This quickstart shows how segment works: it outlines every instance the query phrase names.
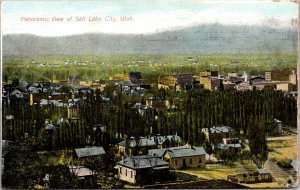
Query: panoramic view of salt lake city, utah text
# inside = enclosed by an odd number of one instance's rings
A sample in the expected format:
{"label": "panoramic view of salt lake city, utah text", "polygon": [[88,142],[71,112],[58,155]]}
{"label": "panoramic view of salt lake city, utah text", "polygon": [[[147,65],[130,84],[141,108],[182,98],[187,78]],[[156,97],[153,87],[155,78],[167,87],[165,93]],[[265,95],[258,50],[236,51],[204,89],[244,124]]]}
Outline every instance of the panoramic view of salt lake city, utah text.
{"label": "panoramic view of salt lake city, utah text", "polygon": [[298,105],[298,49],[299,1],[254,0],[250,1],[194,0],[121,0],[27,1],[16,1],[2,0],[1,5],[1,115],[2,156],[1,173],[1,188],[8,189],[122,189],[128,188],[151,189],[194,189],[299,188]]}

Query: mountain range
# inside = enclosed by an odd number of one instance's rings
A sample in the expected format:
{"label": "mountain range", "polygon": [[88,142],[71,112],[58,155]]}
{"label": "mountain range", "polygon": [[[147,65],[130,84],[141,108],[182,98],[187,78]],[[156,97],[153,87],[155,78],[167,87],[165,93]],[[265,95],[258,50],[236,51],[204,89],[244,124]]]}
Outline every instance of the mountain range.
{"label": "mountain range", "polygon": [[295,53],[297,50],[297,32],[296,28],[288,28],[253,25],[237,25],[205,24],[201,25],[179,29],[175,29],[148,34],[115,34],[93,33],[56,37],[47,37],[37,36],[30,34],[9,34],[3,36],[3,55],[53,55],[60,54],[69,55],[92,54],[159,54],[182,53]]}

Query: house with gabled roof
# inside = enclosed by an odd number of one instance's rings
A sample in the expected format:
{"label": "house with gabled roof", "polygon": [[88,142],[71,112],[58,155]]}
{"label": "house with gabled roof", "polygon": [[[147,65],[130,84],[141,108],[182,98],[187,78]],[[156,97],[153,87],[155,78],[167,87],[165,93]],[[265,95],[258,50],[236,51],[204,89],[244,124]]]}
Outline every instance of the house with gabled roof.
{"label": "house with gabled roof", "polygon": [[156,147],[156,143],[152,140],[147,138],[141,137],[137,139],[136,139],[133,137],[128,138],[130,139],[126,139],[119,143],[118,144],[119,148],[119,152],[120,154],[129,155],[138,155],[146,154],[149,149],[157,148]]}
{"label": "house with gabled roof", "polygon": [[80,166],[70,165],[69,168],[70,173],[75,177],[76,177],[79,183],[78,186],[79,184],[78,188],[94,188],[96,187],[97,179],[97,175],[98,173],[86,167],[82,166]]}
{"label": "house with gabled roof", "polygon": [[232,152],[237,153],[241,151],[241,146],[239,138],[223,138],[223,142],[222,143],[218,143],[214,148],[218,151],[228,151]]}
{"label": "house with gabled roof", "polygon": [[134,184],[138,184],[150,182],[159,181],[165,177],[163,176],[168,176],[169,170],[169,163],[159,158],[145,155],[141,155],[143,156],[131,156],[116,163],[115,169],[117,169],[118,173],[118,177],[120,180],[128,182]]}
{"label": "house with gabled roof", "polygon": [[237,137],[238,133],[232,128],[227,126],[221,126],[217,127],[213,126],[214,127],[207,128],[203,128],[202,131],[204,134],[207,141],[213,144],[223,143],[223,138],[228,138]]}
{"label": "house with gabled roof", "polygon": [[180,147],[175,147],[167,149],[167,150],[163,155],[163,159],[169,162],[171,168],[176,169],[194,168],[203,167],[204,169],[206,160],[205,159],[206,152],[203,147],[194,147],[182,146]]}
{"label": "house with gabled roof", "polygon": [[148,155],[150,156],[159,158],[164,160],[168,162],[170,166],[170,168],[176,169],[195,168],[201,167],[205,167],[206,159],[206,152],[203,147],[191,147],[186,145],[184,146],[174,147],[157,149],[153,149],[149,150]]}
{"label": "house with gabled roof", "polygon": [[180,137],[176,134],[174,135],[169,135],[163,136],[159,134],[158,135],[152,136],[149,138],[141,137],[137,139],[134,138],[136,137],[131,137],[128,139],[126,139],[119,143],[119,152],[120,154],[129,155],[138,155],[147,154],[149,149],[161,148],[165,147],[178,146],[182,141]]}

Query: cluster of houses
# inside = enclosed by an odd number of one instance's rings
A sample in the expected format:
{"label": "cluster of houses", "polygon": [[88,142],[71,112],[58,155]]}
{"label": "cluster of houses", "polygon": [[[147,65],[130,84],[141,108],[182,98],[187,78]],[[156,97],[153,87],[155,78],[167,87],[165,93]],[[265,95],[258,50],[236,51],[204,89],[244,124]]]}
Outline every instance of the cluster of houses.
{"label": "cluster of houses", "polygon": [[[122,92],[130,96],[144,97],[152,86],[143,80],[140,72],[129,72],[131,73],[116,74],[111,76],[108,80],[103,80],[90,82],[84,81],[80,76],[70,76],[67,81],[61,81],[53,83],[47,82],[36,82],[32,83],[22,82],[18,82],[18,85],[8,84],[3,85],[2,94],[2,99],[3,105],[9,104],[11,98],[26,99],[30,102],[30,105],[36,105],[45,106],[52,105],[56,107],[66,107],[69,105],[66,103],[75,97],[81,97],[82,100],[93,89],[99,89],[102,91],[109,85],[116,86]],[[242,76],[235,73],[229,73],[226,75],[221,75],[216,71],[203,71],[195,76],[192,74],[176,74],[161,76],[159,79],[157,84],[159,88],[179,90],[187,90],[193,88],[201,88],[213,91],[222,89],[225,90],[233,89],[240,90],[261,90],[266,88],[285,91],[290,93],[294,96],[297,96],[297,73],[295,69],[282,69],[278,70],[267,71],[264,76],[248,76],[245,72]],[[136,108],[140,111],[150,108],[162,108],[172,109],[176,108],[177,104],[176,102],[170,102],[168,97],[154,97],[146,97],[146,104],[136,105]],[[110,105],[111,101],[110,98],[102,97],[102,103]]]}
{"label": "cluster of houses", "polygon": [[[159,181],[160,176],[168,176],[170,170],[174,170],[199,167],[204,168],[207,161],[207,154],[203,147],[196,147],[188,144],[183,145],[181,138],[177,135],[158,135],[160,134],[147,137],[127,137],[118,144],[118,155],[123,159],[116,163],[115,168],[119,179],[131,183],[144,183],[150,180]],[[85,82],[79,76],[70,76],[68,82],[52,83],[31,83],[21,82],[16,86],[9,84],[3,86],[2,102],[4,106],[10,104],[11,99],[26,99],[31,106],[46,106],[50,105],[59,108],[67,108],[68,114],[67,119],[71,122],[76,122],[80,116],[78,111],[81,104],[85,104],[86,100],[85,96],[93,89],[98,89],[102,90],[108,85],[112,84],[118,87],[124,94],[143,97],[151,86],[143,81],[140,72],[130,72],[132,73],[117,74],[112,76],[109,81]],[[228,73],[228,76],[219,75],[217,71],[208,71],[200,72],[198,76],[194,76],[191,74],[181,74],[162,76],[158,82],[158,88],[162,88],[178,90],[186,90],[192,88],[202,88],[210,90],[226,89],[249,90],[269,88],[290,92],[295,90],[294,88],[297,83],[296,71],[292,69],[285,72],[269,71],[265,73],[265,76],[257,76],[249,77],[245,74],[241,76],[236,73]],[[212,146],[213,152],[226,151],[237,153],[241,151],[242,143],[247,143],[247,141],[241,141],[239,132],[228,126],[221,126],[217,127],[213,127],[201,129],[207,140]],[[176,109],[180,100],[174,100],[171,103],[168,97],[157,97],[154,96],[146,98],[145,104],[137,103],[131,108],[137,109],[140,114],[143,114],[145,110],[164,107],[168,109]],[[97,144],[92,143],[93,147],[80,148],[74,150],[74,159],[84,160],[97,158],[106,154],[105,150]],[[70,165],[70,172],[76,174],[82,181],[83,185],[94,184],[96,172],[84,166],[78,166]],[[99,124],[92,127],[96,134],[100,134],[99,138],[106,142],[107,131],[106,126]],[[61,119],[55,123],[50,120],[45,120],[45,130],[54,130],[56,126],[66,121]],[[4,167],[4,159],[9,150],[11,141],[2,141],[2,163]],[[254,181],[258,180],[270,180],[269,176],[263,171],[258,171],[258,175],[254,174],[248,176],[254,176]],[[232,180],[245,181],[253,180],[242,174],[242,177],[239,176],[231,177]],[[112,101],[109,98],[101,96],[101,103],[110,106]],[[280,121],[276,120],[276,134],[282,133],[282,126]],[[14,116],[10,115],[5,117],[7,121],[13,120]],[[71,86],[71,91],[65,93],[63,89]]]}
{"label": "cluster of houses", "polygon": [[119,150],[122,160],[116,163],[116,167],[118,174],[119,179],[126,181],[130,183],[144,183],[145,181],[154,180],[153,176],[168,176],[170,170],[184,169],[188,168],[192,168],[205,167],[206,157],[206,152],[203,147],[195,147],[188,144],[181,146],[182,142],[181,138],[177,135],[173,135],[161,136],[160,134],[146,138],[142,137],[137,138],[133,137],[124,140],[118,144]]}
{"label": "cluster of houses", "polygon": [[237,153],[241,151],[241,140],[239,139],[240,133],[241,132],[238,132],[232,128],[227,126],[223,126],[217,127],[214,126],[210,128],[203,128],[202,131],[204,134],[207,141],[208,142],[212,145],[213,150],[216,152],[224,150],[233,151],[231,152]]}
{"label": "cluster of houses", "polygon": [[249,76],[244,72],[243,76],[235,72],[225,75],[221,75],[216,71],[201,71],[198,75],[186,74],[179,74],[167,75],[160,78],[158,82],[158,88],[173,89],[177,91],[184,90],[192,88],[202,88],[213,91],[222,89],[225,90],[233,89],[240,90],[261,90],[267,88],[269,89],[280,90],[288,92],[293,92],[297,91],[296,85],[297,83],[297,75],[296,69],[282,69],[278,70],[266,71],[264,76]]}

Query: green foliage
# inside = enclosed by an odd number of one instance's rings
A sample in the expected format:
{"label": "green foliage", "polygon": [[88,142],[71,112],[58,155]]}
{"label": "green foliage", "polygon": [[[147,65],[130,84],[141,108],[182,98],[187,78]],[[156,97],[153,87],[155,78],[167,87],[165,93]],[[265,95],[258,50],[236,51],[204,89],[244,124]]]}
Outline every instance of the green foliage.
{"label": "green foliage", "polygon": [[[217,70],[221,73],[236,72],[242,73],[244,70],[252,74],[264,74],[261,72],[275,68],[283,68],[296,67],[297,59],[296,54],[220,54],[181,54],[159,55],[120,54],[118,55],[80,55],[68,56],[64,55],[42,56],[25,57],[7,56],[3,57],[3,70],[4,76],[7,76],[7,81],[17,77],[22,81],[29,81],[33,82],[38,81],[67,80],[68,76],[73,75],[79,75],[85,80],[93,80],[106,79],[113,74],[126,72],[137,71],[142,72],[143,78],[150,83],[156,83],[159,75],[174,73],[191,73],[198,74],[199,71],[208,70]],[[194,59],[189,59],[191,57]]]}
{"label": "green foliage", "polygon": [[36,184],[40,183],[43,176],[43,168],[46,164],[45,160],[42,160],[36,153],[32,152],[32,146],[33,140],[29,138],[24,141],[24,142],[19,144],[18,147],[13,150],[5,160],[5,166],[2,181],[3,186],[6,187],[28,188],[32,188]]}

